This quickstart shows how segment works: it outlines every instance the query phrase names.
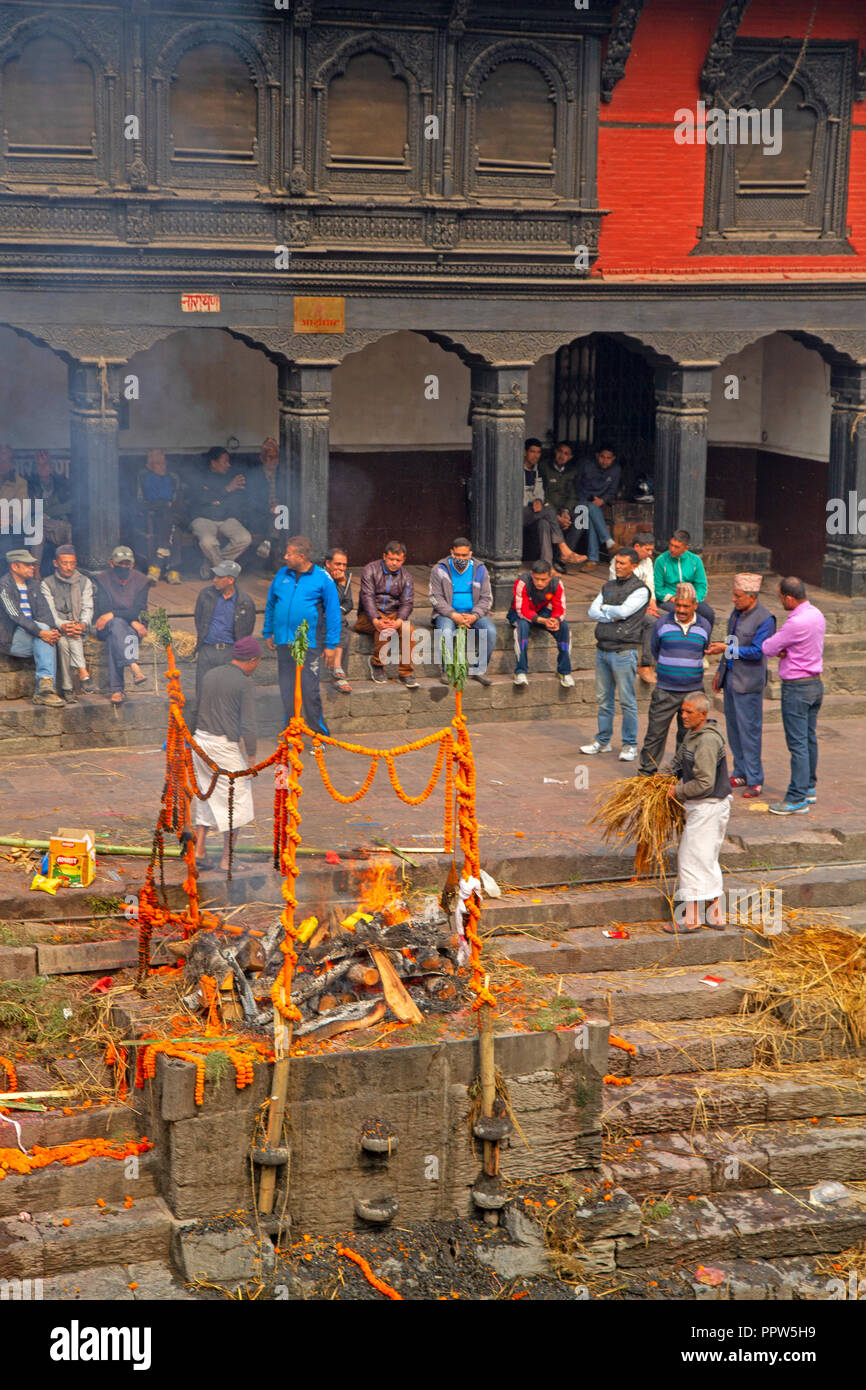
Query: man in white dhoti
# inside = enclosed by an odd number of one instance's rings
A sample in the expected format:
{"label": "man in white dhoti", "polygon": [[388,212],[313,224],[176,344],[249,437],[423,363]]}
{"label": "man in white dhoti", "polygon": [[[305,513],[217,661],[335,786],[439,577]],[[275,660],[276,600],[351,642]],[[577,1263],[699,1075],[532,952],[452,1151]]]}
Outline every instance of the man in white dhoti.
{"label": "man in white dhoti", "polygon": [[691,933],[700,929],[703,907],[706,903],[705,924],[720,931],[725,927],[726,918],[721,899],[723,884],[719,858],[731,810],[732,792],[727,766],[725,741],[714,719],[708,718],[709,703],[704,693],[696,692],[686,696],[681,711],[686,733],[678,750],[667,770],[678,774],[679,780],[668,794],[684,805],[685,823],[678,849],[678,875],[673,923],[664,925],[664,931]]}
{"label": "man in white dhoti", "polygon": [[[241,771],[255,762],[257,734],[253,684],[249,679],[262,657],[262,646],[251,635],[234,642],[232,663],[210,669],[203,679],[194,738],[204,753],[225,771]],[[230,844],[229,821],[229,778],[220,775],[208,799],[195,798],[193,815],[196,831],[196,855],[199,868],[214,867],[205,857],[207,832],[212,828],[224,834],[221,870],[228,871]],[[251,777],[234,780],[232,828],[234,833],[254,819]],[[207,792],[213,776],[213,770],[193,751],[193,764],[198,792]]]}

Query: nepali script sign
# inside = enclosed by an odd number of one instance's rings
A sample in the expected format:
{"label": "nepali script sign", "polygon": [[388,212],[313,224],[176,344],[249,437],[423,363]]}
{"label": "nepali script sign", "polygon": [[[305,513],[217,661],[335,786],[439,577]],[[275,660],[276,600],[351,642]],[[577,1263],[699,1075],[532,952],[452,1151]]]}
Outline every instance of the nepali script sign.
{"label": "nepali script sign", "polygon": [[181,295],[181,307],[183,312],[220,312],[220,295],[213,294],[189,293]]}
{"label": "nepali script sign", "polygon": [[345,331],[345,297],[294,297],[294,333],[341,333]]}

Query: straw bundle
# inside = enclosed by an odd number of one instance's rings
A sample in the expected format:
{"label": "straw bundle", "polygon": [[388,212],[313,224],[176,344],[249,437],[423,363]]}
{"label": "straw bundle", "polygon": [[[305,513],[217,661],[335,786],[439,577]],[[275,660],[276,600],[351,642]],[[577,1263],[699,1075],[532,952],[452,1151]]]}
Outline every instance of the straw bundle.
{"label": "straw bundle", "polygon": [[[170,640],[176,659],[185,661],[191,657],[196,647],[197,641],[196,634],[180,630],[171,630],[170,635]],[[142,646],[151,647],[161,645],[151,631],[142,640]]]}
{"label": "straw bundle", "polygon": [[764,959],[754,966],[755,982],[748,995],[748,1007],[769,1010],[790,1028],[814,1035],[841,1028],[854,1047],[866,1043],[866,940],[855,932],[840,926],[813,925],[767,938]]}
{"label": "straw bundle", "polygon": [[677,784],[675,775],[659,775],[620,779],[600,792],[596,799],[597,811],[588,823],[601,825],[604,840],[622,837],[636,844],[634,867],[636,875],[651,871],[662,879],[665,875],[667,850],[679,840],[684,819],[682,804],[668,796],[669,789]]}

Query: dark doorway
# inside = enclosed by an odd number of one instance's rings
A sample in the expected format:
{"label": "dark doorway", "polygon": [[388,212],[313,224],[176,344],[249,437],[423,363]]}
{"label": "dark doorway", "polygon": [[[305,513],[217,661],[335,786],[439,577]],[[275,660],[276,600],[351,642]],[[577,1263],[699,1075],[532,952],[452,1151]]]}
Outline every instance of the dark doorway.
{"label": "dark doorway", "polygon": [[623,469],[623,494],[630,494],[637,474],[654,472],[655,422],[656,406],[653,369],[645,359],[606,334],[594,334],[575,340],[555,354],[554,438],[569,440],[578,456],[588,453],[603,440],[611,440]]}

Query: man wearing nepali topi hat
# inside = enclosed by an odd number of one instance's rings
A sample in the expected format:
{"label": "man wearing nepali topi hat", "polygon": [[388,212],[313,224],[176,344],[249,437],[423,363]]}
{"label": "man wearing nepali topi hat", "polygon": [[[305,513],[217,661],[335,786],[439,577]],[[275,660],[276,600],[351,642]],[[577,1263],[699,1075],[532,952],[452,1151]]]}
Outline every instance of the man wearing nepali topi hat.
{"label": "man wearing nepali topi hat", "polygon": [[721,659],[712,685],[715,691],[723,691],[727,738],[733,757],[732,787],[745,787],[743,795],[750,800],[761,795],[764,780],[761,754],[764,687],[767,681],[767,659],[763,652],[763,643],[776,631],[776,620],[759,601],[762,575],[753,573],[738,573],[733,582],[733,610],[728,618],[726,641],[713,643],[707,649],[709,655],[720,655]]}
{"label": "man wearing nepali topi hat", "polygon": [[[224,772],[243,770],[255,762],[257,734],[253,684],[250,678],[263,656],[263,648],[254,637],[247,635],[234,642],[231,663],[210,668],[203,678],[194,739],[201,751]],[[205,857],[205,844],[209,828],[224,833],[221,870],[226,871],[229,865],[230,834],[253,820],[252,778],[235,778],[231,823],[229,816],[229,778],[222,775],[217,777],[210,796],[199,795],[194,801],[194,819],[197,835],[196,852],[199,868],[214,867]],[[193,750],[194,773],[199,794],[208,792],[215,769]]]}

